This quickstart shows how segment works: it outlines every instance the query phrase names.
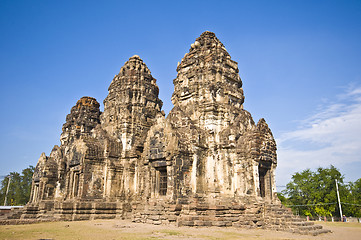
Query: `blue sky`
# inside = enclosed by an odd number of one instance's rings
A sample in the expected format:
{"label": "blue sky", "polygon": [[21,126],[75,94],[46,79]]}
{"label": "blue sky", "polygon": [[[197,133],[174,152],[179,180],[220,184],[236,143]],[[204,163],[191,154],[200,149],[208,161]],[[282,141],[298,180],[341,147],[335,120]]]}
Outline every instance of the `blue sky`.
{"label": "blue sky", "polygon": [[0,96],[1,106],[0,129],[1,133],[0,144],[0,176],[13,171],[20,171],[30,165],[35,165],[41,153],[49,154],[53,146],[58,144],[62,125],[71,108],[81,96],[93,96],[101,103],[106,98],[108,86],[123,64],[132,56],[136,54],[142,58],[157,80],[166,113],[172,108],[171,97],[177,65],[197,37],[206,30],[213,31],[226,47],[233,60],[238,62],[245,95],[245,109],[251,112],[255,121],[263,116],[271,128],[278,144],[277,185],[286,185],[293,173],[307,168],[328,167],[331,163],[342,171],[348,181],[354,181],[361,177],[361,1],[211,1],[35,1],[1,0],[0,5],[0,65],[1,81]]}

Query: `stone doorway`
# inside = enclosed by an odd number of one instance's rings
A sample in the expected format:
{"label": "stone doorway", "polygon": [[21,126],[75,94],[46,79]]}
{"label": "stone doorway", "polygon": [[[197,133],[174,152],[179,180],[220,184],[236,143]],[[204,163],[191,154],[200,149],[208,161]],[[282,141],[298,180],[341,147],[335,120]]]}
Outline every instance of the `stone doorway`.
{"label": "stone doorway", "polygon": [[271,165],[269,162],[265,162],[261,161],[259,164],[258,170],[259,178],[259,185],[260,195],[262,198],[269,197],[271,198],[271,188],[272,190],[271,181],[271,177],[270,173]]}

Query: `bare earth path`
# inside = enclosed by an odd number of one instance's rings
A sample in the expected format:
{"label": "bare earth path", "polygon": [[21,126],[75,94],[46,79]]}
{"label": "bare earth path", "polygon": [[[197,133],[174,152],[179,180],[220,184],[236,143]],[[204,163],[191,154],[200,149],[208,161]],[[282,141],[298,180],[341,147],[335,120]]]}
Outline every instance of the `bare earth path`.
{"label": "bare earth path", "polygon": [[62,222],[52,222],[22,225],[4,225],[0,226],[0,239],[89,239],[99,239],[103,240],[110,239],[174,239],[178,240],[187,239],[208,239],[212,240],[221,239],[325,239],[350,240],[357,239],[361,239],[361,224],[357,223],[320,223],[326,228],[332,230],[332,233],[320,235],[316,237],[300,235],[296,234],[258,229],[221,228],[219,227],[205,227],[197,228],[144,224],[133,223],[127,220],[96,220],[94,221]]}

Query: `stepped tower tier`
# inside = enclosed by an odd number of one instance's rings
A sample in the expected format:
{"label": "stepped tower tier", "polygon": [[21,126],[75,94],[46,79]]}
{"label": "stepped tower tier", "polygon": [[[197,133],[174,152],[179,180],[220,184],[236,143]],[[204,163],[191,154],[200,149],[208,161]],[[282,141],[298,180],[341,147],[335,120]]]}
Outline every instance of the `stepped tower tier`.
{"label": "stepped tower tier", "polygon": [[138,151],[142,151],[142,147],[144,140],[146,134],[152,124],[157,113],[161,113],[162,102],[158,97],[159,89],[156,83],[156,79],[152,77],[151,73],[146,65],[138,55],[133,55],[120,70],[119,74],[115,76],[108,89],[109,93],[104,102],[104,112],[101,118],[103,128],[110,134],[122,142],[124,152],[132,155]]}

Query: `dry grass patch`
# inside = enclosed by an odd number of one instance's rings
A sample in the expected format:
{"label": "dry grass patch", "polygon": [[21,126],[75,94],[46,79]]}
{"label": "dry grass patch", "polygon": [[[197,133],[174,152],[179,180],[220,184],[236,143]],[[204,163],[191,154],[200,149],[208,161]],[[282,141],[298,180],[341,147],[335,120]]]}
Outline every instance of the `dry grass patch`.
{"label": "dry grass patch", "polygon": [[214,227],[179,227],[163,225],[139,224],[133,223],[128,220],[98,220],[94,221],[62,222],[53,222],[24,225],[0,225],[0,239],[52,239],[56,240],[81,239],[90,240],[97,239],[104,240],[121,239],[128,240],[132,239],[139,240],[162,240],[166,239],[179,240],[187,240],[191,239],[204,240],[209,240],[258,239],[303,239],[301,240],[309,239],[314,240],[318,239],[327,240],[333,239],[334,240],[345,239],[349,240],[356,239],[361,239],[361,224],[355,223],[333,223],[329,222],[325,223],[319,222],[315,224],[322,224],[324,227],[333,231],[333,233],[320,235],[316,237],[267,230],[257,229],[226,228]]}
{"label": "dry grass patch", "polygon": [[[322,225],[326,227],[328,226],[337,227],[342,227],[357,228],[361,229],[361,223],[351,222],[345,222],[347,223],[341,222],[322,222]],[[320,224],[318,223],[316,222],[316,224]]]}
{"label": "dry grass patch", "polygon": [[113,228],[103,228],[94,224],[89,224],[89,221],[84,221],[82,222],[56,222],[40,223],[24,225],[12,225],[0,226],[0,239],[51,239],[61,240],[74,239],[100,239],[104,240],[109,239],[148,239],[148,237],[142,234],[136,233],[126,232],[122,232],[122,229]]}

